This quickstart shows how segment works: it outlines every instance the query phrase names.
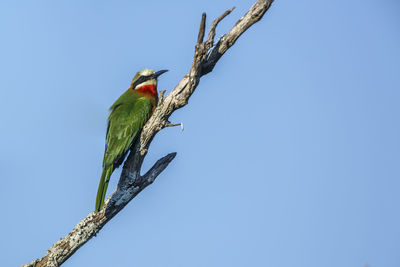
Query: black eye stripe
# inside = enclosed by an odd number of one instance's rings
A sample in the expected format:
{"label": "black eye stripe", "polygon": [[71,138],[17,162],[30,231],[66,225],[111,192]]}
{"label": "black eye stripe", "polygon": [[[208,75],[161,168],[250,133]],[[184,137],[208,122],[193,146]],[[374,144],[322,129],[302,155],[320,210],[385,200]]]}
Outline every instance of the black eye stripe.
{"label": "black eye stripe", "polygon": [[152,78],[152,75],[148,75],[150,76],[141,76],[134,82],[133,87],[134,88],[138,85]]}

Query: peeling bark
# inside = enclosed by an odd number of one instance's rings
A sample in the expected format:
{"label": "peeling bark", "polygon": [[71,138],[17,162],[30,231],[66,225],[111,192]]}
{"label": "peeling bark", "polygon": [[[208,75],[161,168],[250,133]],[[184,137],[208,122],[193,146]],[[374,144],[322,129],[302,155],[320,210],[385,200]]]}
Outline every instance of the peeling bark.
{"label": "peeling bark", "polygon": [[107,199],[102,210],[98,212],[92,212],[79,222],[68,235],[54,243],[47,252],[45,256],[30,263],[21,266],[28,267],[54,267],[59,266],[64,262],[91,238],[97,234],[107,222],[111,219],[145,188],[153,182],[175,157],[176,153],[169,154],[157,161],[147,173],[141,176],[141,166],[152,140],[157,133],[164,128],[172,125],[168,120],[174,111],[185,106],[199,83],[201,77],[212,71],[217,62],[222,56],[248,28],[261,19],[274,0],[258,0],[243,17],[238,20],[231,30],[214,43],[215,31],[219,22],[232,12],[234,8],[228,10],[212,22],[206,41],[204,42],[206,16],[203,12],[192,65],[190,70],[170,93],[164,98],[165,91],[160,92],[158,105],[153,114],[144,127],[141,133],[140,139],[131,150],[125,162],[116,191]]}

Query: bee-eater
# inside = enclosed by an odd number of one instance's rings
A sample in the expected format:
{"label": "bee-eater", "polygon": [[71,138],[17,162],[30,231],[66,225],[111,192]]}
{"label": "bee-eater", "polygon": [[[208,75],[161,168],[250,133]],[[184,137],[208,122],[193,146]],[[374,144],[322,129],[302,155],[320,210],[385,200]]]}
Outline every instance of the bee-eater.
{"label": "bee-eater", "polygon": [[139,134],[143,126],[150,117],[156,106],[158,101],[157,82],[157,77],[166,72],[168,70],[163,70],[156,72],[150,69],[143,69],[136,74],[133,79],[130,88],[118,98],[114,104],[110,108],[110,113],[108,119],[104,157],[103,158],[102,173],[98,188],[95,206],[95,211],[100,211],[103,207],[106,193],[110,177],[115,169],[122,164],[127,153],[135,141],[138,140]]}

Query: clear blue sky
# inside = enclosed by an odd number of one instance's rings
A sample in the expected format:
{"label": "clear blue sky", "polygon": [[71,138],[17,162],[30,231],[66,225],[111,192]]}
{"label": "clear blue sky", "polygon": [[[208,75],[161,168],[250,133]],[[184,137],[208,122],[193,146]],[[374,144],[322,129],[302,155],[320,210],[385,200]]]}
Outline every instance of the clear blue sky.
{"label": "clear blue sky", "polygon": [[[252,27],[220,61],[213,72],[202,79],[188,106],[175,113],[170,120],[185,123],[185,132],[173,127],[157,134],[144,165],[145,170],[158,158],[170,152],[178,152],[176,159],[159,178],[65,263],[66,267],[84,266],[199,267],[208,266],[339,267],[396,267],[400,266],[400,128],[399,124],[400,106],[400,3],[394,0],[320,1],[277,0],[261,22]],[[17,266],[42,256],[57,239],[66,235],[76,223],[93,210],[100,173],[108,108],[129,85],[135,72],[144,67],[171,70],[160,78],[159,89],[171,90],[190,67],[201,12],[206,11],[211,19],[234,5],[238,8],[220,25],[217,36],[229,29],[249,8],[254,0],[239,1],[223,0],[219,1],[0,1],[0,111],[1,121],[0,164],[2,216],[0,222],[0,266]],[[115,188],[120,171],[113,175],[109,193]]]}

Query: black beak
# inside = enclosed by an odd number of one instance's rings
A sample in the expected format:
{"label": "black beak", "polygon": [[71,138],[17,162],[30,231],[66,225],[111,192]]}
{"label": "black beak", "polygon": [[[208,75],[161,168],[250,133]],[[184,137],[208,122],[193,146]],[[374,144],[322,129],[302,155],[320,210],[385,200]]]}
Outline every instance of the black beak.
{"label": "black beak", "polygon": [[161,71],[158,71],[152,75],[154,76],[152,77],[156,78],[162,74],[168,71],[169,70],[159,70]]}

